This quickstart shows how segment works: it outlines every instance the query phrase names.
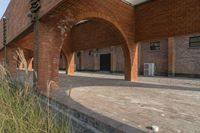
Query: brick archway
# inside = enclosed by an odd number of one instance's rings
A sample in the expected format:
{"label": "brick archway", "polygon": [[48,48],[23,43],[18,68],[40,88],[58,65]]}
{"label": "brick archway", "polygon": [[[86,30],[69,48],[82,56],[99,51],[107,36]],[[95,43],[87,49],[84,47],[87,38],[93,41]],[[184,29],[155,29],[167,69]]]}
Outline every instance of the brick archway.
{"label": "brick archway", "polygon": [[[135,26],[135,22],[130,22],[134,25],[128,25],[128,27],[124,27],[124,23],[118,20],[118,18],[114,15],[112,16],[104,14],[106,13],[97,12],[93,12],[89,11],[91,12],[87,12],[79,14],[80,15],[75,16],[75,24],[81,21],[82,20],[93,18],[99,19],[108,22],[106,23],[110,23],[117,31],[119,35],[120,33],[121,38],[124,42],[122,46],[123,52],[125,59],[125,65],[124,69],[125,75],[125,80],[132,81],[133,81],[137,80],[138,76],[138,43],[136,43],[135,38],[135,30],[134,32]],[[132,36],[129,35],[131,34],[127,34],[127,33],[128,30],[132,31]],[[126,29],[128,28],[132,28],[133,29]],[[133,13],[133,17],[135,17],[134,15]]]}
{"label": "brick archway", "polygon": [[[58,20],[55,26],[55,23],[49,22],[49,19],[40,21],[40,41],[39,60],[38,64],[39,68],[38,73],[38,88],[44,90],[46,89],[47,81],[51,80],[56,82],[54,83],[58,83],[59,61],[59,59],[61,51],[65,54],[67,62],[68,67],[66,71],[67,71],[69,75],[73,75],[74,71],[74,52],[76,52],[69,47],[70,41],[70,33],[74,26],[81,21],[86,19],[90,20],[101,21],[111,26],[116,35],[117,34],[121,41],[121,46],[124,54],[125,64],[125,69],[124,67],[125,75],[125,80],[127,80],[132,81],[137,79],[137,68],[138,70],[137,63],[138,59],[137,58],[138,51],[137,49],[137,45],[134,41],[134,36],[127,35],[127,31],[125,34],[124,29],[126,27],[121,28],[120,22],[118,22],[116,18],[107,16],[103,14],[96,12],[92,12],[88,13],[82,13],[76,16],[70,16],[69,20],[72,20],[69,22],[64,22],[68,24],[64,25],[61,25]],[[132,28],[134,27],[129,26]],[[45,61],[45,66],[44,64]]]}
{"label": "brick archway", "polygon": [[111,26],[113,30],[114,34],[117,34],[121,41],[121,46],[123,51],[123,55],[125,60],[124,65],[125,65],[124,69],[125,75],[125,79],[127,80],[131,80],[130,77],[131,77],[130,74],[132,73],[130,73],[131,61],[130,53],[128,45],[128,42],[125,35],[119,26],[116,22],[111,20],[111,18],[101,15],[99,13],[95,15],[95,13],[90,13],[88,14],[84,14],[80,16],[77,17],[76,20],[72,26],[68,34],[68,36],[64,42],[65,42],[62,47],[62,50],[65,55],[68,66],[66,71],[68,75],[73,75],[74,73],[74,51],[72,50],[70,50],[70,46],[69,46],[71,42],[69,42],[70,37],[70,33],[74,26],[80,22],[85,20],[89,20],[89,21],[93,20],[98,21],[102,21],[102,22],[107,24]]}

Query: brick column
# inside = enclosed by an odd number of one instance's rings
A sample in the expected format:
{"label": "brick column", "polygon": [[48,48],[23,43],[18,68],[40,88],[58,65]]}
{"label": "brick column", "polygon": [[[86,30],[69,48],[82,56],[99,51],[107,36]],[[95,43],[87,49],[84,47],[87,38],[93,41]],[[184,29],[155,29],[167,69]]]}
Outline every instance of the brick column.
{"label": "brick column", "polygon": [[75,67],[75,52],[69,51],[67,52],[66,53],[67,62],[66,73],[68,75],[74,75]]}
{"label": "brick column", "polygon": [[61,43],[62,45],[61,40],[59,32],[58,32],[54,29],[52,27],[40,22],[39,27],[39,40],[38,59],[38,65],[37,82],[37,86],[40,90],[45,91],[47,90],[47,85],[50,80],[53,83],[52,86],[57,85],[59,80],[58,74],[59,68],[60,51]]}
{"label": "brick column", "polygon": [[111,47],[111,72],[116,72],[117,62],[116,63],[117,57],[116,56],[117,52],[116,54],[116,48],[115,47]]}
{"label": "brick column", "polygon": [[8,46],[7,53],[7,68],[12,75],[15,76],[16,76],[17,69],[16,71],[17,65],[17,60],[14,58],[17,57],[16,50],[17,52],[17,48],[9,47]]}
{"label": "brick column", "polygon": [[174,37],[170,37],[169,39],[168,37],[168,76],[170,76],[174,77],[175,75],[175,71],[176,67],[175,69],[176,61],[176,50],[175,46],[176,46],[175,42],[175,38]]}
{"label": "brick column", "polygon": [[33,70],[33,65],[32,67],[33,59],[33,58],[29,59],[27,62],[28,66],[28,70],[31,71]]}
{"label": "brick column", "polygon": [[[133,45],[129,45],[129,52],[130,56],[128,57],[129,56],[125,56],[125,80],[132,81],[136,81],[138,78],[138,44],[136,43],[130,43]],[[124,54],[126,54],[125,52]]]}
{"label": "brick column", "polygon": [[141,69],[143,64],[141,64],[142,60],[141,62],[142,54],[142,47],[141,43],[138,43],[138,74],[141,74]]}

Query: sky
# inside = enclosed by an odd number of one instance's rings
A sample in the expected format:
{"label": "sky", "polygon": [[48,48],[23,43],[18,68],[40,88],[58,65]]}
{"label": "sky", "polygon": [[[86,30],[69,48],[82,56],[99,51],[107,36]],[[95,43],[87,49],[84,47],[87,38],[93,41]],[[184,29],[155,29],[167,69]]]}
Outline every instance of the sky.
{"label": "sky", "polygon": [[0,19],[2,17],[10,1],[11,0],[0,0]]}

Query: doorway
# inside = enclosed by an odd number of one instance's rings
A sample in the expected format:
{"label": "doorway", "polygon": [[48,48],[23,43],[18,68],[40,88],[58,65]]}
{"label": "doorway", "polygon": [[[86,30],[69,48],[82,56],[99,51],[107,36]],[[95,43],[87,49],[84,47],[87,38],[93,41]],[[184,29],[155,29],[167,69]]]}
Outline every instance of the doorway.
{"label": "doorway", "polygon": [[111,71],[111,54],[101,54],[100,57],[100,71]]}

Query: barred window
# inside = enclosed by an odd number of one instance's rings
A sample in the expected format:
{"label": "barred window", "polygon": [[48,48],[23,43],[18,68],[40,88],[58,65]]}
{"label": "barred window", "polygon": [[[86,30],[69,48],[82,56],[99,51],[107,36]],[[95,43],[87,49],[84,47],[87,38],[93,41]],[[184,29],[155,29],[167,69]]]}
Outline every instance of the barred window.
{"label": "barred window", "polygon": [[153,51],[159,51],[160,49],[160,42],[151,42],[150,45],[150,50]]}
{"label": "barred window", "polygon": [[200,48],[200,36],[196,36],[194,37],[190,37],[189,42],[189,47],[192,48]]}

